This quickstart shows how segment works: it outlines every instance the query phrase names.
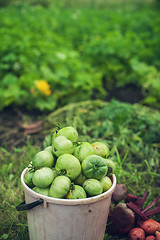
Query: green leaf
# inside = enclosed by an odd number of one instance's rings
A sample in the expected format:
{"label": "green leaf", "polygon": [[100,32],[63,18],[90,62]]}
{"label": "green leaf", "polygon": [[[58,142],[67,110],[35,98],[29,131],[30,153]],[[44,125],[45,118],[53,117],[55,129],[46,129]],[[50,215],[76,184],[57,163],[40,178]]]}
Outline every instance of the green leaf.
{"label": "green leaf", "polygon": [[0,86],[5,87],[12,86],[17,84],[18,82],[18,78],[13,74],[10,73],[6,74],[4,78],[2,80],[2,85]]}
{"label": "green leaf", "polygon": [[1,237],[1,239],[8,239],[9,235],[7,234],[3,234]]}

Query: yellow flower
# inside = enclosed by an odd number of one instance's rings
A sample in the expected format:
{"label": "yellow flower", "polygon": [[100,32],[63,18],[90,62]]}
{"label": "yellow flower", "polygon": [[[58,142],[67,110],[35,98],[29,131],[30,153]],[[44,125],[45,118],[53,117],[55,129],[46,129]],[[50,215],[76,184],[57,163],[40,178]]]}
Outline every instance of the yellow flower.
{"label": "yellow flower", "polygon": [[36,82],[36,88],[42,93],[48,96],[50,96],[52,92],[51,93],[50,86],[47,81],[43,80],[39,80],[37,81]]}

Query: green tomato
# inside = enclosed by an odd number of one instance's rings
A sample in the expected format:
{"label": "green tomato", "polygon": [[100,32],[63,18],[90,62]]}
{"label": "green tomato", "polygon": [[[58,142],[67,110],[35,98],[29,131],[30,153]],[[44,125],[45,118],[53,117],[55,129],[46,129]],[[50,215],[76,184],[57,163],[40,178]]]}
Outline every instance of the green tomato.
{"label": "green tomato", "polygon": [[74,127],[68,126],[66,127],[65,127],[59,130],[56,136],[64,136],[68,139],[73,142],[76,142],[78,139],[78,133],[77,131]]}
{"label": "green tomato", "polygon": [[41,188],[45,188],[49,187],[50,183],[51,184],[55,177],[53,170],[47,167],[42,167],[44,168],[39,169],[34,172],[32,180],[35,186]]}
{"label": "green tomato", "polygon": [[84,174],[87,178],[94,178],[99,180],[104,176],[107,174],[108,169],[105,159],[97,155],[90,155],[85,159],[83,160],[82,165],[82,170]]}
{"label": "green tomato", "polygon": [[64,136],[60,136],[56,137],[53,141],[52,146],[53,153],[58,157],[62,155],[63,154],[72,154],[74,150],[75,147],[71,141]]}
{"label": "green tomato", "polygon": [[70,154],[64,154],[60,156],[57,160],[55,167],[57,171],[61,173],[61,174],[66,176],[70,178],[72,180],[76,179],[79,175],[81,172],[81,166],[79,160],[74,156]]}
{"label": "green tomato", "polygon": [[96,155],[98,155],[105,158],[108,157],[109,153],[110,153],[109,149],[107,145],[101,142],[94,142],[92,145],[94,149]]}
{"label": "green tomato", "polygon": [[106,163],[107,163],[108,169],[107,176],[110,176],[115,173],[116,168],[116,164],[110,159],[105,159]]}
{"label": "green tomato", "polygon": [[48,146],[52,145],[52,137],[49,133],[49,135],[45,136],[43,143],[44,148],[48,147]]}
{"label": "green tomato", "polygon": [[100,181],[99,181],[96,179],[88,179],[83,183],[83,187],[86,192],[88,196],[95,196],[101,194],[103,191],[102,185],[101,185]]}
{"label": "green tomato", "polygon": [[103,188],[103,192],[104,192],[110,189],[112,185],[112,181],[111,180],[108,176],[104,176],[100,181],[101,184]]}
{"label": "green tomato", "polygon": [[34,172],[32,172],[28,170],[27,171],[24,177],[24,180],[28,187],[33,188],[34,186],[34,184],[32,180]]}
{"label": "green tomato", "polygon": [[56,179],[57,175],[58,177],[58,173],[55,167],[53,168],[52,169],[52,170]]}
{"label": "green tomato", "polygon": [[59,198],[64,198],[68,193],[70,189],[71,184],[71,180],[68,177],[64,176],[60,176],[56,177],[50,187],[49,191],[49,195],[50,197]]}
{"label": "green tomato", "polygon": [[82,186],[85,180],[87,180],[87,177],[81,172],[79,175],[74,181],[75,184]]}
{"label": "green tomato", "polygon": [[49,188],[44,188],[34,187],[32,190],[38,193],[43,195],[48,196],[49,192]]}
{"label": "green tomato", "polygon": [[48,167],[50,168],[54,166],[54,159],[53,155],[48,151],[43,151],[45,150],[38,152],[34,157],[32,161],[32,164],[35,170],[36,170],[43,167]]}
{"label": "green tomato", "polygon": [[77,146],[74,152],[74,154],[79,160],[81,162],[88,156],[94,154],[94,150],[91,144],[87,142],[83,142],[78,146]]}
{"label": "green tomato", "polygon": [[86,195],[86,193],[84,189],[82,189],[84,188],[78,185],[74,185],[72,190],[71,188],[70,190],[66,197],[68,199],[80,199],[88,197]]}
{"label": "green tomato", "polygon": [[44,150],[44,151],[48,151],[49,153],[53,154],[52,147],[53,146],[47,146]]}

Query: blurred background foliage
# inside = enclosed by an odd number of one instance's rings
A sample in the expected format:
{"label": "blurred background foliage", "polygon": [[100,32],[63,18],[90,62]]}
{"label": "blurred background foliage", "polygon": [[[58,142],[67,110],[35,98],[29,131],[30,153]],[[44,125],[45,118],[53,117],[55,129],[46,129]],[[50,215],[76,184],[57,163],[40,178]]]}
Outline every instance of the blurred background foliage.
{"label": "blurred background foliage", "polygon": [[136,86],[140,91],[142,95],[142,103],[159,108],[160,98],[160,50],[159,46],[160,38],[160,28],[159,5],[158,1],[127,1],[123,0],[115,1],[78,0],[74,1],[70,0],[57,1],[45,0],[30,0],[26,1],[14,0],[0,0],[0,7],[0,87],[0,111],[9,106],[24,106],[31,110],[38,109],[42,111],[50,111],[69,103],[98,98],[106,101],[109,92],[119,87],[132,86]]}
{"label": "blurred background foliage", "polygon": [[[45,147],[50,139],[50,134],[59,124],[63,126],[72,125],[77,128],[83,140],[92,142],[98,140],[107,143],[111,151],[111,157],[117,164],[117,171],[116,175],[119,182],[125,183],[132,194],[142,194],[146,190],[150,191],[150,199],[154,199],[159,194],[160,176],[159,168],[160,148],[160,70],[160,4],[158,0],[32,0],[0,0],[0,125],[1,135],[0,160],[2,166],[0,170],[0,215],[2,220],[0,226],[1,239],[28,240],[28,232],[26,214],[17,212],[15,208],[24,198],[20,182],[20,175],[22,171],[28,164],[36,153]],[[121,88],[124,102],[140,93],[138,100],[139,104],[123,103],[115,100],[115,93],[119,92]],[[44,115],[42,128],[28,129],[33,131],[27,133],[26,127],[33,127],[31,117],[41,120]],[[24,113],[27,107],[31,111],[29,116]],[[105,240],[118,238],[106,235]],[[5,109],[11,110],[9,115]],[[132,92],[127,91],[132,88]]]}

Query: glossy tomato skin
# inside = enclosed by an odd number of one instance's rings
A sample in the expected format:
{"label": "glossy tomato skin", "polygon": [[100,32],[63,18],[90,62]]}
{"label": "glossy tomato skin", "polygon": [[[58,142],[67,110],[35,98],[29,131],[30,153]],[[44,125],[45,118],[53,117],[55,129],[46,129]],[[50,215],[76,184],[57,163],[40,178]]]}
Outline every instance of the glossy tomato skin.
{"label": "glossy tomato skin", "polygon": [[84,188],[78,185],[74,185],[73,187],[74,188],[70,190],[66,197],[68,199],[80,199],[88,197],[87,196],[85,190],[83,189]]}
{"label": "glossy tomato skin", "polygon": [[79,175],[81,172],[81,166],[79,160],[74,156],[70,154],[64,154],[60,156],[57,160],[55,167],[57,172],[59,172],[64,175],[68,177],[72,180],[76,179]]}
{"label": "glossy tomato skin", "polygon": [[92,155],[94,154],[94,150],[91,144],[87,142],[83,142],[81,143],[80,144],[80,145],[76,147],[75,152],[74,150],[74,155],[78,158],[81,163],[87,156]]}
{"label": "glossy tomato skin", "polygon": [[32,180],[35,186],[41,188],[45,188],[49,187],[50,183],[51,184],[55,177],[55,175],[51,168],[46,167],[42,167],[44,168],[41,168],[37,170],[34,172]]}
{"label": "glossy tomato skin", "polygon": [[95,154],[100,156],[104,158],[107,158],[108,157],[110,152],[108,146],[105,144],[101,142],[94,142],[92,145],[94,149]]}
{"label": "glossy tomato skin", "polygon": [[99,181],[96,179],[88,179],[83,183],[83,187],[87,194],[87,196],[91,197],[94,196],[101,194],[103,191],[102,185],[101,185],[100,181]]}
{"label": "glossy tomato skin", "polygon": [[45,150],[38,152],[34,157],[32,161],[32,164],[35,170],[36,170],[43,167],[48,167],[50,168],[54,166],[54,160],[55,162],[53,155],[48,151],[43,151]]}
{"label": "glossy tomato skin", "polygon": [[97,155],[90,155],[85,159],[83,160],[82,165],[82,170],[84,174],[87,178],[94,178],[98,180],[99,180],[107,174],[108,169],[105,159]]}
{"label": "glossy tomato skin", "polygon": [[64,136],[68,139],[73,142],[76,142],[78,139],[78,134],[77,130],[73,127],[72,126],[69,126],[65,127],[61,129],[57,132],[56,136]]}
{"label": "glossy tomato skin", "polygon": [[55,138],[52,143],[52,150],[54,154],[58,157],[64,154],[72,154],[75,148],[74,144],[68,139],[64,136],[59,136]]}
{"label": "glossy tomato skin", "polygon": [[70,189],[71,184],[71,180],[68,177],[64,176],[59,176],[55,178],[50,187],[49,191],[49,195],[50,197],[59,198],[65,198],[65,197],[68,193]]}

